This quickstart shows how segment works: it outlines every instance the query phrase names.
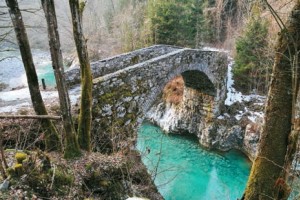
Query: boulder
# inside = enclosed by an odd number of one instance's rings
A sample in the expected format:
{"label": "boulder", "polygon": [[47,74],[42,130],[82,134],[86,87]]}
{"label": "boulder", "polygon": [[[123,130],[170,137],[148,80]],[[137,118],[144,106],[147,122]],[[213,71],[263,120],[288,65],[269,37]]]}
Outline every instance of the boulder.
{"label": "boulder", "polygon": [[10,182],[8,181],[10,180],[6,179],[3,181],[4,182],[0,184],[0,191],[4,191],[8,189],[9,187]]}

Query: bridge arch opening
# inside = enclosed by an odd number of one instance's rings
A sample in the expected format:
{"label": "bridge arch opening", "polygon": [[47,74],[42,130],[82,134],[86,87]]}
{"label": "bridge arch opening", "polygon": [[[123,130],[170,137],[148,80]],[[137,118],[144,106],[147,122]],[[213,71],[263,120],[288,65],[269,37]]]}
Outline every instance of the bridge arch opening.
{"label": "bridge arch opening", "polygon": [[213,84],[205,73],[202,72],[197,70],[190,70],[186,71],[181,74],[183,78],[185,85],[185,86],[190,88],[195,89],[204,94],[210,95],[211,96],[215,96],[216,92],[216,90]]}
{"label": "bridge arch opening", "polygon": [[[162,92],[163,100],[169,103],[177,105],[181,102],[183,101],[183,97],[188,98],[191,96],[187,93],[191,93],[193,91],[193,96],[199,96],[199,93],[200,95],[209,97],[210,101],[215,96],[216,92],[215,86],[213,84],[207,76],[206,74],[200,71],[196,70],[187,70],[189,71],[185,71],[179,75],[176,76],[169,81],[164,87]],[[194,93],[196,92],[197,94]]]}

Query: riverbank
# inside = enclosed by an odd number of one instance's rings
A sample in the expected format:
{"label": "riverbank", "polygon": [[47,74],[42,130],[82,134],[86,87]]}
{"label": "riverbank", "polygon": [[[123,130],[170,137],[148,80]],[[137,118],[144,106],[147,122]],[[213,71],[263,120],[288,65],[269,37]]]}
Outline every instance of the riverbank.
{"label": "riverbank", "polygon": [[[139,155],[136,151],[132,151],[126,156],[118,153],[110,155],[105,155],[98,153],[85,153],[79,158],[75,160],[65,160],[60,153],[46,153],[39,151],[24,151],[26,156],[27,161],[23,163],[18,171],[13,171],[14,167],[9,164],[10,170],[10,178],[5,180],[9,185],[9,189],[3,189],[0,183],[0,199],[6,200],[19,199],[59,199],[63,200],[72,199],[112,199],[117,200],[126,199],[130,197],[146,197],[150,199],[161,200],[163,199],[158,192],[146,170],[145,166],[141,163],[141,159]],[[15,150],[6,150],[5,154],[8,163],[15,163]],[[3,180],[0,175],[0,182],[3,182]]]}
{"label": "riverbank", "polygon": [[[28,112],[32,112],[32,105],[29,90],[26,86],[26,88],[18,89],[19,90],[6,91],[0,92],[0,113],[11,114],[15,114],[23,110],[28,110]],[[41,93],[44,101],[47,107],[50,107],[59,104],[58,99],[58,93],[56,90],[52,89],[53,90],[41,90]],[[77,86],[69,90],[69,94],[70,100],[72,105],[76,105],[79,99],[80,95],[80,90],[81,90],[80,86]]]}

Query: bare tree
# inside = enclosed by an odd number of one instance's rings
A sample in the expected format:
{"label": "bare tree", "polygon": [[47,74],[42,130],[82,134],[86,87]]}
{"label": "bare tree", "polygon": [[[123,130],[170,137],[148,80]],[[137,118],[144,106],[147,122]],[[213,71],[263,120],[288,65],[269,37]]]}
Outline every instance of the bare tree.
{"label": "bare tree", "polygon": [[69,0],[71,12],[73,27],[73,33],[79,60],[81,72],[81,95],[80,110],[78,126],[78,141],[81,148],[85,150],[90,151],[91,149],[90,140],[92,116],[91,107],[92,109],[92,77],[91,70],[88,53],[86,41],[83,34],[82,23],[82,16],[85,5],[85,2],[76,0]]}
{"label": "bare tree", "polygon": [[55,76],[59,97],[60,102],[60,106],[62,114],[65,133],[66,138],[65,139],[65,155],[64,153],[65,158],[72,158],[81,155],[77,139],[74,128],[71,112],[71,106],[67,87],[65,82],[64,75],[63,57],[62,56],[60,42],[59,34],[57,28],[57,21],[55,7],[53,0],[41,0],[43,8],[47,22],[49,43],[52,61],[53,68]]}
{"label": "bare tree", "polygon": [[3,139],[2,139],[3,137],[2,132],[3,128],[1,124],[0,125],[0,171],[3,178],[7,178],[7,176],[5,170],[5,169],[9,168],[8,167],[4,153],[3,144],[2,145]]}
{"label": "bare tree", "polygon": [[[25,68],[27,79],[28,85],[33,106],[35,111],[37,115],[46,115],[48,114],[41,95],[39,88],[38,79],[37,75],[33,61],[31,50],[28,39],[27,34],[17,0],[6,0],[6,3],[9,9],[10,16],[12,21],[18,43],[23,63]],[[48,150],[55,150],[60,149],[60,144],[58,134],[56,129],[52,122],[48,119],[44,119],[40,121],[42,122],[42,126],[45,132],[45,136],[46,148]]]}

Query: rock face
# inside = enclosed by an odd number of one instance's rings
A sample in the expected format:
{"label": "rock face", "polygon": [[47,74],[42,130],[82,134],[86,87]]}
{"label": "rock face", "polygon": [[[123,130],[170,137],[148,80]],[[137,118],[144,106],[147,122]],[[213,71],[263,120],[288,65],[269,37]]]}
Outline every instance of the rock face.
{"label": "rock face", "polygon": [[[194,89],[189,88],[185,88],[182,101],[177,105],[172,103],[166,102],[161,102],[151,108],[146,117],[147,118],[154,122],[159,126],[166,132],[178,133],[180,134],[185,132],[196,135],[200,131],[204,129],[205,123],[207,121],[209,121],[213,114],[212,111],[212,107],[213,101],[211,100],[211,96],[203,94]],[[194,114],[198,112],[200,114]]]}
{"label": "rock face", "polygon": [[8,189],[9,187],[9,181],[10,180],[6,179],[3,181],[4,182],[0,184],[0,191],[3,191]]}
{"label": "rock face", "polygon": [[263,121],[262,118],[257,118],[256,122],[252,122],[246,125],[245,130],[244,138],[243,143],[243,150],[247,153],[251,160],[253,160],[256,156],[259,143],[260,135],[260,134],[262,130]]}
{"label": "rock face", "polygon": [[228,113],[223,113],[223,115],[215,116],[213,112],[213,97],[209,95],[206,95],[194,89],[188,87],[184,87],[183,96],[182,101],[176,104],[168,102],[169,101],[163,98],[151,108],[146,117],[149,120],[161,127],[165,132],[179,134],[192,134],[197,136],[201,145],[209,149],[214,149],[223,151],[227,151],[233,149],[238,149],[245,153],[251,160],[255,158],[262,124],[262,118],[255,115],[256,121],[252,122],[254,118],[252,114],[263,110],[263,103],[258,104],[259,99],[250,101],[246,101],[229,106],[223,107]]}

